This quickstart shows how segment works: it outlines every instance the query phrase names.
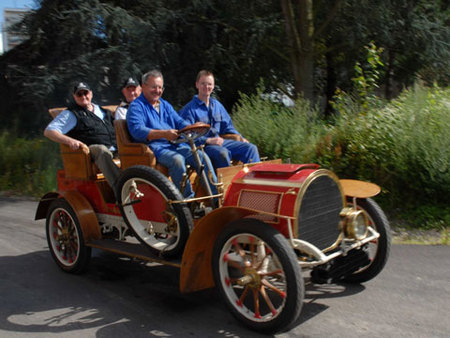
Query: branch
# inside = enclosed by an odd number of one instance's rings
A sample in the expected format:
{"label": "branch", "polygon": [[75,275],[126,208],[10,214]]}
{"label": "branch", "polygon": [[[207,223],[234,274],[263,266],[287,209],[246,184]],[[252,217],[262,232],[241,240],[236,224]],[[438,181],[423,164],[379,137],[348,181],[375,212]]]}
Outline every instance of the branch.
{"label": "branch", "polygon": [[293,48],[294,52],[295,50],[299,51],[301,48],[301,42],[299,39],[299,34],[296,27],[295,20],[294,10],[292,6],[292,4],[290,0],[281,0],[281,4],[283,13],[285,18],[286,26],[286,32],[288,36],[288,40],[293,44]]}
{"label": "branch", "polygon": [[339,5],[341,4],[342,0],[336,0],[336,1],[333,7],[329,13],[324,23],[317,29],[312,38],[315,39],[321,35],[325,29],[326,29],[337,14],[338,8],[339,10]]}

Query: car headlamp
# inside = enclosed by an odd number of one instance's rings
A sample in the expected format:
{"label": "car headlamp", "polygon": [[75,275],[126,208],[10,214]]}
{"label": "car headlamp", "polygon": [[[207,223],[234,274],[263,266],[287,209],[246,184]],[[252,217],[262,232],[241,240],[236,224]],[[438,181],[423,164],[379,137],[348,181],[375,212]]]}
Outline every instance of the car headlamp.
{"label": "car headlamp", "polygon": [[368,218],[366,214],[363,210],[355,210],[352,208],[344,208],[340,214],[341,218],[340,227],[345,233],[346,237],[351,238],[358,240],[362,240],[367,236],[368,230]]}

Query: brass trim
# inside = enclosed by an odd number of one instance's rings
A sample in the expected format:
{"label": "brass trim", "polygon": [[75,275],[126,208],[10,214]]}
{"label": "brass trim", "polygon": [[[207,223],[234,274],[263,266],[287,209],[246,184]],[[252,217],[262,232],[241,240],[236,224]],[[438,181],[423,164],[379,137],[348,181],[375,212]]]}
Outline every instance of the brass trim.
{"label": "brass trim", "polygon": [[[300,210],[304,195],[307,189],[311,184],[314,180],[322,176],[327,176],[334,180],[338,187],[340,191],[342,199],[342,207],[343,209],[346,205],[345,195],[344,194],[338,178],[334,173],[329,170],[325,169],[318,169],[311,173],[305,180],[300,188],[294,209],[294,215],[299,215],[299,210]],[[298,221],[294,228],[294,235],[297,239],[299,235],[298,232]],[[339,236],[338,239],[330,248],[334,246],[339,244]]]}
{"label": "brass trim", "polygon": [[167,203],[170,204],[174,204],[187,203],[197,201],[205,200],[213,198],[221,197],[223,195],[221,192],[220,194],[210,195],[211,196],[196,197],[188,199],[178,200],[167,200]]}

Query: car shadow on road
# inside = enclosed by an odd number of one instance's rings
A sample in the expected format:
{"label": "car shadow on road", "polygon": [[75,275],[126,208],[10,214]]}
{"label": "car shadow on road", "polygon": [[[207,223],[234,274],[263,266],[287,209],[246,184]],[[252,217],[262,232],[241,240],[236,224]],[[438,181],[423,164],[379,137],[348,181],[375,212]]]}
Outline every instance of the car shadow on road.
{"label": "car shadow on road", "polygon": [[[216,337],[259,337],[263,336],[243,327],[236,321],[226,308],[215,289],[211,289],[190,294],[179,294],[179,269],[167,266],[154,265],[94,250],[90,266],[85,274],[79,275],[68,274],[60,270],[53,261],[48,251],[43,250],[23,255],[0,257],[0,293],[3,299],[0,311],[0,331],[19,333],[35,333],[61,335],[79,333],[84,336],[107,337],[118,337],[129,336],[138,337],[161,336],[180,337],[193,336]],[[320,303],[320,298],[343,297],[362,291],[364,287],[358,286],[321,285],[317,286],[307,285],[303,310],[296,326],[326,310],[328,307]]]}

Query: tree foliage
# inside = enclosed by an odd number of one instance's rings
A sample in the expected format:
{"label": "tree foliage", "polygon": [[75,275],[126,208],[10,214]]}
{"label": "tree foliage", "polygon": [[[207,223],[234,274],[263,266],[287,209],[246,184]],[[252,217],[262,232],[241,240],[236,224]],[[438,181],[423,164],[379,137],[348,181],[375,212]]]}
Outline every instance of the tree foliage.
{"label": "tree foliage", "polygon": [[347,91],[355,84],[355,62],[365,60],[365,47],[372,41],[384,50],[380,62],[386,66],[378,77],[387,98],[393,96],[395,87],[409,86],[418,75],[429,82],[437,81],[448,85],[449,53],[448,4],[444,1],[416,0],[296,0],[227,0],[182,1],[178,0],[92,0],[88,2],[79,0],[37,0],[36,8],[24,21],[29,40],[0,57],[0,94],[4,103],[0,108],[0,118],[4,127],[16,127],[21,132],[40,133],[48,118],[46,111],[48,107],[67,104],[71,83],[81,79],[93,85],[95,102],[112,104],[120,99],[120,83],[130,75],[138,76],[154,67],[160,69],[164,73],[166,90],[163,96],[177,107],[184,105],[195,92],[195,76],[200,69],[207,68],[216,74],[216,93],[229,110],[237,100],[239,91],[249,94],[255,92],[257,83],[262,79],[268,91],[277,90],[295,97],[298,91],[313,102],[327,102],[334,96],[337,87]]}

